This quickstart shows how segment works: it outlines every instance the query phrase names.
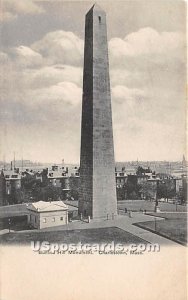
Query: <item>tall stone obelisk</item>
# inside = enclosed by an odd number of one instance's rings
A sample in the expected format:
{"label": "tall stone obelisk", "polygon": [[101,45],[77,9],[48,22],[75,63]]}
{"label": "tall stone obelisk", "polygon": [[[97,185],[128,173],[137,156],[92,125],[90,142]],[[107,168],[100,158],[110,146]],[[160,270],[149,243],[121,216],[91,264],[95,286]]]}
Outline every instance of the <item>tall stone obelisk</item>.
{"label": "tall stone obelisk", "polygon": [[82,123],[81,132],[81,145],[80,168],[80,184],[79,207],[79,213],[85,216],[91,216],[91,218],[113,218],[117,213],[117,203],[116,194],[115,173],[114,150],[113,139],[112,122],[111,101],[109,72],[108,51],[107,40],[106,17],[105,12],[96,4],[86,13],[85,28],[84,70],[83,81]]}

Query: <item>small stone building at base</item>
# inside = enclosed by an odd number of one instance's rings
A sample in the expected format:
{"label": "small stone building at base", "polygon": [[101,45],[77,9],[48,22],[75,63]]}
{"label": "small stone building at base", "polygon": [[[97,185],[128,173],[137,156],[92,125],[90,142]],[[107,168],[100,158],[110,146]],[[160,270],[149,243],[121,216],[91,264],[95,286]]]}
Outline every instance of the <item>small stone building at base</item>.
{"label": "small stone building at base", "polygon": [[53,201],[51,202],[40,201],[33,203],[29,204],[27,208],[28,210],[28,224],[29,224],[33,227],[39,229],[41,229],[49,227],[53,227],[67,224],[68,222],[68,206],[63,203],[63,201]]}

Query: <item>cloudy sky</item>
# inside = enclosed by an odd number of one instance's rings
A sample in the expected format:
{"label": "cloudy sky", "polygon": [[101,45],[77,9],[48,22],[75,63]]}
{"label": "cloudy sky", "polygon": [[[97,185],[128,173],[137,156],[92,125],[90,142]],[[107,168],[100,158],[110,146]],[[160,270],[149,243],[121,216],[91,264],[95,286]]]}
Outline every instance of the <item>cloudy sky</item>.
{"label": "cloudy sky", "polygon": [[[2,0],[0,10],[0,37],[1,41],[0,52],[0,88],[1,92],[0,127],[0,161],[5,154],[7,160],[11,160],[15,150],[17,160],[23,158],[44,162],[61,162],[62,158],[67,162],[79,162],[80,146],[80,135],[84,34],[84,21],[85,15],[93,3],[89,1],[82,2],[13,0]],[[181,160],[185,150],[185,103],[186,91],[185,68],[185,3],[180,1],[143,1],[119,1],[97,2],[107,13],[111,87],[112,100],[115,155],[117,161],[138,160]]]}

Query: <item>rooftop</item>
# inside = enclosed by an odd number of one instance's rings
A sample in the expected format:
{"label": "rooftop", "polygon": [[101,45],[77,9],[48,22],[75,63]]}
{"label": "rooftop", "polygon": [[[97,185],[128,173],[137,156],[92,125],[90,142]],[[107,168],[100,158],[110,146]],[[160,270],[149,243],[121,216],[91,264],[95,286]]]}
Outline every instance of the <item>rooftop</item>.
{"label": "rooftop", "polygon": [[68,206],[62,201],[53,201],[49,202],[43,201],[40,201],[36,202],[28,204],[27,208],[30,210],[41,212],[49,211],[66,210],[68,209]]}
{"label": "rooftop", "polygon": [[7,179],[21,179],[21,175],[17,173],[13,170],[3,170],[2,172],[6,180]]}

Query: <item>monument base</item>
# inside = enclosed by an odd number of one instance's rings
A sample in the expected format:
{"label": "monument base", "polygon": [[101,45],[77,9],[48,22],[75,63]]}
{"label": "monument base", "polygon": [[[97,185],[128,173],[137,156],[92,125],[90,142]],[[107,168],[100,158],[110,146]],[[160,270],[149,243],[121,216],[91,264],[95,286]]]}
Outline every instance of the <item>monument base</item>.
{"label": "monument base", "polygon": [[155,206],[155,212],[160,212],[160,207],[159,206]]}

